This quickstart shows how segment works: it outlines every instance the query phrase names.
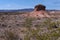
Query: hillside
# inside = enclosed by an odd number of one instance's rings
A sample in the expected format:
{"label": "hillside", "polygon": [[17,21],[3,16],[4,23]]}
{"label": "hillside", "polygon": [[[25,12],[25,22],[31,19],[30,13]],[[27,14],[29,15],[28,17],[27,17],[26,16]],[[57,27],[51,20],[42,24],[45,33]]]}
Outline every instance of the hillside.
{"label": "hillside", "polygon": [[[56,17],[58,18],[53,17],[55,18],[33,18],[32,16],[32,18],[28,16],[25,15],[31,13],[29,12],[1,12],[0,14],[3,14],[1,15],[0,16],[0,40],[12,40],[10,39],[18,40],[60,40],[60,18]],[[55,12],[54,14],[56,14]],[[4,15],[4,13],[5,13],[5,14]],[[51,12],[51,14],[52,14],[52,13]],[[12,35],[13,34],[15,35]],[[15,38],[16,38],[17,39],[15,39]]]}

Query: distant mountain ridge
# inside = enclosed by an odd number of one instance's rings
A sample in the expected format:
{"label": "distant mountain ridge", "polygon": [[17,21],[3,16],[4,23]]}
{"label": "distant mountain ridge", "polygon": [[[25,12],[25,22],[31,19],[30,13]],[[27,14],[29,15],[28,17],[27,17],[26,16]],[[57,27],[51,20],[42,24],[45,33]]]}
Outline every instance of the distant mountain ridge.
{"label": "distant mountain ridge", "polygon": [[[0,12],[30,12],[34,10],[33,8],[28,8],[30,9],[24,9],[12,10],[0,10]],[[49,11],[60,11],[60,10],[46,10]]]}
{"label": "distant mountain ridge", "polygon": [[12,10],[0,10],[0,12],[29,12],[35,10],[31,8],[29,9],[24,9]]}

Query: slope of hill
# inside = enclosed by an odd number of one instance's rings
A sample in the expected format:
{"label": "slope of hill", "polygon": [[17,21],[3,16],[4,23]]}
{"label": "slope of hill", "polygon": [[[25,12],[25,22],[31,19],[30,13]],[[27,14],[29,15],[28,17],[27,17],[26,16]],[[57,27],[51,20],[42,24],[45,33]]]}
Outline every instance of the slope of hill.
{"label": "slope of hill", "polygon": [[[19,14],[19,15],[0,15],[0,40],[11,40],[11,39],[14,39],[14,40],[58,40],[58,39],[60,40],[60,18],[51,18],[49,19],[49,18],[31,18],[29,16],[26,16],[26,14]],[[1,10],[0,12],[2,12],[3,13],[4,12],[5,14],[12,12],[11,14],[13,13],[13,14],[18,14],[16,12],[19,12],[20,13],[20,12],[24,12],[25,13],[25,12],[30,12],[30,11],[33,11],[33,9],[22,9],[22,10]],[[54,11],[54,12],[58,12],[57,10],[55,11],[54,10],[47,10],[50,12]],[[6,12],[8,12],[6,13]],[[60,12],[60,11],[59,11]],[[25,15],[25,16],[24,16]]]}

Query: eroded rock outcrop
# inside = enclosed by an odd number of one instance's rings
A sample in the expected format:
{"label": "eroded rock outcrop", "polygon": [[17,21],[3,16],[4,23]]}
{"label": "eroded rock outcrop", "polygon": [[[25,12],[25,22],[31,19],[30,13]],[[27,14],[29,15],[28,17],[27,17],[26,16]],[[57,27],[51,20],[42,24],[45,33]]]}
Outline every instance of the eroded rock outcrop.
{"label": "eroded rock outcrop", "polygon": [[46,11],[46,7],[43,5],[39,4],[35,6],[34,11],[33,10],[30,14],[31,17],[40,17],[38,18],[46,17],[50,17]]}
{"label": "eroded rock outcrop", "polygon": [[45,12],[46,8],[44,5],[38,4],[40,5],[36,5],[34,9],[35,11],[39,11],[44,10]]}

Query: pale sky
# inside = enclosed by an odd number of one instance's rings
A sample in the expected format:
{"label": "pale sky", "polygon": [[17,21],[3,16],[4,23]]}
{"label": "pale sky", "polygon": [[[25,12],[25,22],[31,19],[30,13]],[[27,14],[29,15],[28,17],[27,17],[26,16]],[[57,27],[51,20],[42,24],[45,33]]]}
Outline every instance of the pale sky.
{"label": "pale sky", "polygon": [[55,9],[60,10],[60,0],[0,0],[0,10],[8,9],[6,10],[15,9],[21,9],[30,8],[34,8],[34,6],[38,4],[42,4],[46,6],[46,9]]}

